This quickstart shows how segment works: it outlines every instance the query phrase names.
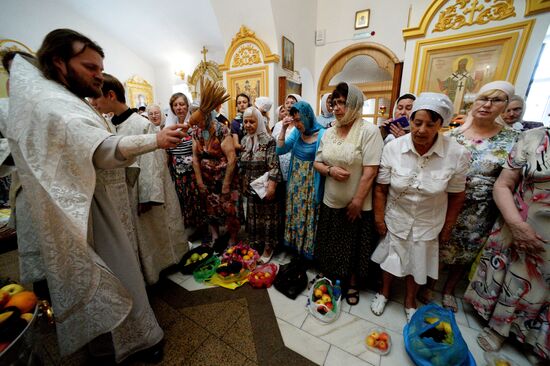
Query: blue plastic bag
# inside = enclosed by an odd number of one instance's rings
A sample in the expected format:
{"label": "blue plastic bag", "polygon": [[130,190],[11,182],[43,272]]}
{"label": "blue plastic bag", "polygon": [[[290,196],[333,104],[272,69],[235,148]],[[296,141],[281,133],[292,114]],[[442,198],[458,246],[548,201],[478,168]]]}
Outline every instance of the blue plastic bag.
{"label": "blue plastic bag", "polygon": [[462,336],[455,320],[454,313],[437,305],[432,303],[418,309],[410,321],[404,328],[403,332],[406,350],[409,356],[414,363],[419,366],[443,366],[452,365],[461,366],[476,365],[469,352],[467,345]]}

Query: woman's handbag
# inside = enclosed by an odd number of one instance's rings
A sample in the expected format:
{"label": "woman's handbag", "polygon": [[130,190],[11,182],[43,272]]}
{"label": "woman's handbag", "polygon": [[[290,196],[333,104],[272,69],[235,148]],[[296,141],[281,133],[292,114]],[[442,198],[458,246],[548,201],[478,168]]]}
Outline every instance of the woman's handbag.
{"label": "woman's handbag", "polygon": [[266,196],[268,183],[269,172],[266,172],[261,176],[256,179],[250,183],[251,189],[262,199]]}
{"label": "woman's handbag", "polygon": [[273,284],[275,288],[289,298],[294,300],[301,293],[307,288],[308,278],[302,262],[298,259],[294,259],[289,263],[281,266]]}

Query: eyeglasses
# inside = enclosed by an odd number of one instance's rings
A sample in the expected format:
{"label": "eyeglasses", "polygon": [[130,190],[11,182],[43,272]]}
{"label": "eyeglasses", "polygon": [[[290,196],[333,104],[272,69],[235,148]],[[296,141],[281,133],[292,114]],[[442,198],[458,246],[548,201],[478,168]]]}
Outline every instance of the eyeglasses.
{"label": "eyeglasses", "polygon": [[475,100],[475,102],[479,104],[485,104],[488,102],[495,105],[500,105],[507,102],[507,99],[493,98],[481,97]]}
{"label": "eyeglasses", "polygon": [[346,103],[346,100],[336,99],[338,100],[333,100],[331,103],[331,107],[334,108],[337,106],[339,106],[341,108],[345,107]]}

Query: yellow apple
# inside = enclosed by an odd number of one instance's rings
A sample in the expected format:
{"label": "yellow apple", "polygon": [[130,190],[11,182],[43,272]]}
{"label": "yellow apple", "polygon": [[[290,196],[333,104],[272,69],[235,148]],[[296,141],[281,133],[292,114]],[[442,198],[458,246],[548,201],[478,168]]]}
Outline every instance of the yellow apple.
{"label": "yellow apple", "polygon": [[326,303],[330,302],[332,301],[331,296],[327,294],[323,294],[322,297],[323,302]]}
{"label": "yellow apple", "polygon": [[10,284],[1,288],[0,291],[4,291],[8,293],[11,296],[25,290],[24,287],[18,284]]}
{"label": "yellow apple", "polygon": [[323,296],[323,292],[319,289],[315,289],[314,292],[314,296],[317,298],[321,298]]}

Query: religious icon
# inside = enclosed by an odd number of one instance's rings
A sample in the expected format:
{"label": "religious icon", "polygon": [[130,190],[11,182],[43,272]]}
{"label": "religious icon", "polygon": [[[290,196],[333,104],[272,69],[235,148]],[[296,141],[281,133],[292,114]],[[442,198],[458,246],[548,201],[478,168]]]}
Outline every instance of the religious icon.
{"label": "religious icon", "polygon": [[290,40],[283,36],[282,38],[283,60],[282,67],[285,69],[292,71],[294,70],[294,43],[290,41]]}
{"label": "religious icon", "polygon": [[355,15],[355,28],[356,30],[366,28],[369,26],[370,9],[364,9],[366,10],[357,11]]}
{"label": "religious icon", "polygon": [[476,86],[476,82],[472,76],[471,72],[473,68],[474,61],[472,57],[467,55],[463,55],[455,59],[453,63],[453,71],[446,79],[442,80],[437,78],[439,89],[449,97],[453,103],[455,111],[459,111],[462,104],[463,104],[465,92],[473,92]]}

